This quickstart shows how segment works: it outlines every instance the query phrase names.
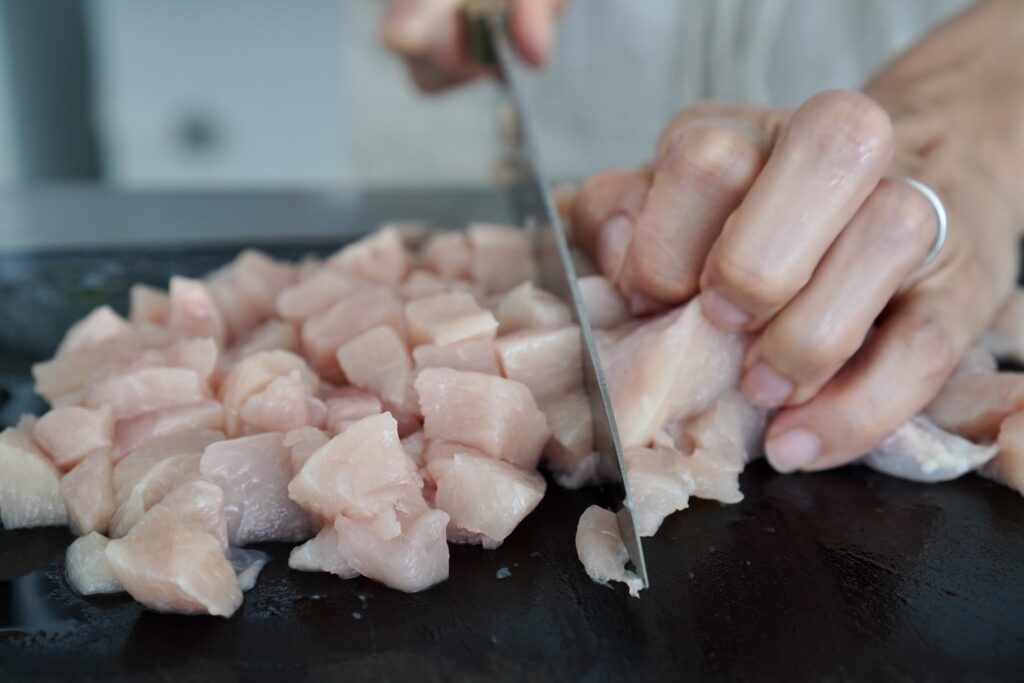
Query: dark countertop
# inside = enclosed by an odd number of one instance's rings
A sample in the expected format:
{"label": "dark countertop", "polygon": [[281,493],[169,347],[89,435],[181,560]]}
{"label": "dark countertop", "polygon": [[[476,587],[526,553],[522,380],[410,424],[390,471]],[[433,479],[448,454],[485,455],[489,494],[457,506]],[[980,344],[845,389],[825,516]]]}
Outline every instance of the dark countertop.
{"label": "dark countertop", "polygon": [[[0,531],[0,679],[207,680],[583,680],[1019,680],[1024,669],[1024,497],[973,476],[939,486],[893,480],[858,466],[821,474],[778,476],[760,461],[743,474],[744,502],[730,507],[700,500],[670,519],[646,546],[653,587],[639,599],[589,582],[574,556],[575,520],[596,494],[552,489],[539,507],[497,551],[453,546],[450,581],[418,595],[404,595],[363,579],[349,581],[287,570],[285,546],[268,546],[274,558],[234,619],[151,614],[124,596],[83,599],[71,592],[61,573],[67,530]],[[135,280],[163,283],[171,272],[199,273],[227,259],[235,248],[214,245],[262,240],[229,231],[262,201],[280,218],[304,224],[326,204],[308,196],[205,195],[197,203],[218,208],[207,216],[190,196],[122,197],[77,188],[61,199],[21,197],[20,219],[0,210],[0,231],[45,219],[58,235],[62,225],[117,215],[150,224],[184,221],[226,229],[197,248],[176,241],[41,252],[21,248],[0,254],[0,296],[7,323],[0,332],[0,421],[11,421],[21,409],[34,407],[26,374],[28,363],[49,353],[67,322],[99,302],[124,303],[124,286]],[[484,193],[413,193],[332,202],[338,213],[319,213],[322,229],[340,221],[363,230],[388,217],[421,217],[452,222],[458,206],[496,220],[502,214]],[[272,244],[271,252],[292,256],[333,246],[333,239],[307,237]],[[58,219],[52,207],[62,200],[68,210]],[[503,566],[512,572],[508,579],[495,578]]]}

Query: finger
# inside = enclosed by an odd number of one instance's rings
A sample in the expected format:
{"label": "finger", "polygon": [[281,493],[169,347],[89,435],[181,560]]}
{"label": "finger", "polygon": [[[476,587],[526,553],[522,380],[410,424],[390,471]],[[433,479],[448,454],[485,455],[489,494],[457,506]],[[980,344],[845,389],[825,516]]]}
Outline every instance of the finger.
{"label": "finger", "polygon": [[767,432],[765,448],[768,460],[779,471],[824,469],[849,462],[866,453],[923,408],[939,390],[962,355],[993,313],[995,299],[988,276],[974,262],[950,270],[942,281],[920,286],[902,298],[891,314],[871,337],[863,351],[812,400],[805,405],[784,410],[775,417]]}
{"label": "finger", "polygon": [[757,405],[768,408],[804,403],[811,398],[861,346],[872,325],[905,280],[921,263],[935,239],[936,221],[933,206],[920,192],[900,181],[882,180],[826,254],[810,282],[772,320],[748,352],[742,387],[748,398]]}
{"label": "finger", "polygon": [[566,0],[517,0],[511,13],[509,30],[512,41],[525,61],[533,66],[541,66],[548,60],[553,47],[558,19],[565,4]]}
{"label": "finger", "polygon": [[745,124],[734,120],[711,117],[687,121],[674,129],[667,139],[653,173],[650,190],[635,224],[635,238],[631,243],[623,281],[627,294],[642,294],[664,302],[675,303],[691,297],[696,293],[700,274],[707,254],[727,218],[739,204],[763,166],[766,151],[763,144]]}
{"label": "finger", "polygon": [[650,186],[650,172],[644,169],[638,170],[610,170],[595,175],[586,181],[580,189],[572,210],[573,235],[577,243],[591,258],[602,272],[614,282],[618,283],[632,234],[632,226],[642,206]]}
{"label": "finger", "polygon": [[823,255],[878,182],[892,155],[891,123],[886,113],[868,97],[848,91],[832,91],[812,97],[794,113],[774,148],[768,161],[737,210],[732,214],[710,252],[701,277],[702,303],[707,318],[722,328],[733,331],[758,329],[808,282]]}

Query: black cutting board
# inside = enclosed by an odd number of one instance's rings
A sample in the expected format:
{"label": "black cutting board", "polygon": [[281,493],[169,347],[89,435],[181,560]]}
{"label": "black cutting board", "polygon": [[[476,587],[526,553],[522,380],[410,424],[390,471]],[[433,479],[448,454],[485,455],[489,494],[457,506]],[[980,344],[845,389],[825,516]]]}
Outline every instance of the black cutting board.
{"label": "black cutting board", "polygon": [[[731,507],[703,501],[668,519],[657,537],[646,542],[652,586],[640,599],[589,582],[575,558],[574,537],[577,516],[597,498],[592,491],[568,492],[552,486],[542,504],[497,551],[453,546],[450,581],[418,595],[401,594],[363,579],[349,581],[287,570],[287,546],[266,546],[273,558],[233,619],[154,615],[123,596],[84,599],[74,594],[62,576],[63,553],[72,536],[60,530],[0,531],[0,681],[29,680],[450,680],[1020,680],[1024,666],[1024,497],[973,476],[942,485],[923,485],[891,479],[859,467],[811,475],[779,476],[759,461],[742,476],[745,501]],[[19,411],[43,407],[31,398],[27,364],[51,350],[66,323],[101,301],[124,306],[125,284],[138,280],[162,284],[171,272],[198,274],[229,258],[234,248],[150,247],[145,250],[0,254],[0,315],[17,306],[19,316],[0,329],[0,420],[11,421]],[[277,244],[268,250],[290,258],[319,247]],[[393,205],[381,200],[378,214],[386,216]],[[422,216],[435,196],[418,208]],[[88,224],[89,210],[77,213]]]}

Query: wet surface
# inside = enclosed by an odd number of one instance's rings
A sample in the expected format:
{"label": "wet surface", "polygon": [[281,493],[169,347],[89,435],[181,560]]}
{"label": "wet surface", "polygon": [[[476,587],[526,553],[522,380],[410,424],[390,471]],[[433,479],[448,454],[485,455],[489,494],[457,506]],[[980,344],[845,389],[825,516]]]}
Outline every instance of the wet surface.
{"label": "wet surface", "polygon": [[[297,680],[406,679],[420,681],[487,680],[903,680],[1019,680],[1024,666],[1024,497],[973,476],[947,484],[923,485],[899,481],[857,467],[813,475],[777,476],[761,461],[742,476],[745,501],[733,507],[702,501],[668,519],[656,538],[645,541],[652,588],[639,599],[588,581],[574,555],[575,522],[597,493],[552,488],[540,506],[497,550],[453,546],[450,581],[421,594],[403,595],[361,578],[345,582],[332,576],[289,571],[286,545],[257,546],[272,557],[240,611],[230,620],[149,613],[124,596],[77,597],[63,577],[63,554],[72,537],[65,529],[0,531],[0,680]],[[126,285],[136,280],[163,284],[171,272],[199,274],[229,258],[234,250],[210,246],[199,249],[162,246],[146,250],[0,255],[0,307],[6,315],[17,307],[20,317],[0,330],[0,422],[12,422],[21,411],[43,408],[32,396],[27,366],[51,351],[66,324],[96,304],[109,301],[123,311]],[[326,247],[277,245],[269,250],[287,257]],[[436,218],[428,204],[407,214]],[[391,217],[384,205],[371,217]]]}

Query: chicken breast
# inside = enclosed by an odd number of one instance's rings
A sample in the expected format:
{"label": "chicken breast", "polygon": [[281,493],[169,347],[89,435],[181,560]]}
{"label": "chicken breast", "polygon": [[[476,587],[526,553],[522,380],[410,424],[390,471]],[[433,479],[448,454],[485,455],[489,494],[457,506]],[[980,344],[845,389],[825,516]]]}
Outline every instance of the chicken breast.
{"label": "chicken breast", "polygon": [[235,573],[240,590],[245,593],[255,587],[259,575],[270,559],[270,555],[262,551],[242,548],[231,548],[228,557],[231,566]]}
{"label": "chicken breast", "polygon": [[69,470],[89,454],[95,452],[108,453],[112,447],[113,427],[113,413],[108,406],[91,409],[74,406],[56,408],[43,415],[36,423],[33,434],[36,443],[61,470]]}
{"label": "chicken breast", "polygon": [[442,346],[427,343],[413,348],[413,356],[416,370],[437,367],[495,375],[501,375],[495,348],[495,341],[491,339],[471,339]]}
{"label": "chicken breast", "polygon": [[225,374],[235,367],[241,360],[256,353],[264,351],[285,351],[296,353],[301,352],[301,341],[296,327],[285,321],[272,318],[250,332],[233,346],[225,356],[221,370]]}
{"label": "chicken breast", "polygon": [[115,462],[153,439],[180,433],[200,431],[223,431],[225,427],[225,415],[223,406],[213,399],[191,404],[156,410],[117,422],[114,437],[114,449],[112,455]]}
{"label": "chicken breast", "polygon": [[582,391],[583,384],[582,367],[582,340],[579,328],[573,325],[554,329],[528,329],[503,336],[497,340],[495,344],[503,375],[526,386],[538,402]]}
{"label": "chicken breast", "polygon": [[956,435],[944,431],[923,415],[918,415],[906,423],[865,457],[862,462],[873,469],[894,476],[914,481],[935,482],[952,480],[980,467],[994,458],[999,449],[997,445],[978,445]]}
{"label": "chicken breast", "polygon": [[624,455],[634,507],[633,511],[638,535],[645,537],[654,536],[665,518],[674,512],[685,509],[696,486],[693,478],[684,461],[686,456],[674,449],[662,448],[631,447],[625,451]]}
{"label": "chicken breast", "polygon": [[386,285],[399,285],[412,267],[412,257],[406,248],[399,231],[392,227],[384,227],[350,245],[345,247],[328,259],[326,266],[361,279]]}
{"label": "chicken breast", "polygon": [[170,279],[168,326],[183,336],[188,337],[213,338],[219,346],[223,347],[227,341],[228,329],[224,317],[204,281],[177,276]]}
{"label": "chicken breast", "polygon": [[444,346],[469,339],[491,339],[495,337],[498,324],[492,313],[479,305],[471,294],[460,292],[451,292],[421,298],[408,302],[405,306],[405,317],[412,345],[429,344]]}
{"label": "chicken breast", "polygon": [[315,272],[299,282],[284,289],[278,296],[276,303],[276,309],[279,316],[289,322],[300,325],[308,319],[326,311],[340,299],[367,286],[359,280],[329,268],[319,268]]}
{"label": "chicken breast", "polygon": [[409,592],[421,591],[448,579],[449,552],[446,537],[446,530],[449,520],[448,514],[440,510],[425,510],[411,516],[399,516],[400,532],[388,538],[382,538],[369,523],[339,516],[335,522],[339,553],[359,574],[380,582],[394,589]]}
{"label": "chicken breast", "polygon": [[74,534],[80,536],[96,531],[102,533],[106,532],[115,511],[111,462],[107,452],[102,450],[93,453],[82,460],[69,472],[61,478],[60,488],[68,514],[71,529]]}
{"label": "chicken breast", "polygon": [[469,280],[471,276],[471,257],[469,241],[464,233],[458,232],[443,232],[432,235],[425,245],[422,252],[422,259],[426,267],[444,278]]}
{"label": "chicken breast", "polygon": [[27,427],[10,427],[0,432],[0,519],[7,530],[33,527],[63,525],[68,523],[67,511],[60,489],[60,474],[57,468],[36,446]]}
{"label": "chicken breast", "polygon": [[370,329],[381,325],[390,326],[404,338],[405,332],[404,308],[400,299],[392,292],[383,288],[378,287],[364,289],[341,298],[327,311],[311,317],[303,324],[301,334],[304,352],[314,368],[328,376],[340,374],[335,353],[345,342]]}
{"label": "chicken breast", "polygon": [[381,398],[381,400],[396,404],[403,402],[412,380],[412,362],[404,341],[391,327],[377,326],[351,339],[337,350],[338,363],[350,383]]}
{"label": "chicken breast", "polygon": [[496,310],[496,315],[499,325],[498,334],[505,335],[522,330],[560,328],[573,324],[572,315],[568,306],[557,297],[550,293],[535,287],[532,282],[528,281],[517,286],[502,296]]}
{"label": "chicken breast", "polygon": [[1001,372],[971,376],[949,381],[927,407],[924,413],[940,428],[976,442],[992,442],[997,438],[1000,424],[1009,415],[1024,409],[1024,373]]}
{"label": "chicken breast", "polygon": [[316,396],[320,383],[319,379],[301,356],[287,351],[266,351],[253,354],[241,362],[226,376],[219,389],[219,396],[224,406],[227,433],[232,436],[261,431],[286,431],[307,425],[316,426],[323,424],[327,409]]}
{"label": "chicken breast", "polygon": [[546,421],[529,390],[519,382],[489,375],[438,368],[431,368],[420,371],[415,383],[425,421],[424,428],[426,438],[450,440],[479,449],[489,455],[527,469],[535,469],[542,449],[550,434]]}
{"label": "chicken breast", "polygon": [[455,288],[454,283],[427,269],[414,269],[403,283],[399,286],[398,291],[400,297],[407,302],[413,300],[450,292]]}
{"label": "chicken breast", "polygon": [[272,541],[293,542],[305,540],[312,535],[312,524],[307,514],[288,497],[288,485],[293,476],[291,452],[284,444],[284,435],[280,433],[268,433],[212,443],[206,447],[200,462],[200,474],[206,479],[220,486],[224,494],[224,504],[229,542],[233,547]]}
{"label": "chicken breast", "polygon": [[273,315],[275,311],[277,298],[281,291],[296,281],[297,275],[295,268],[289,264],[281,263],[254,249],[246,249],[231,262],[208,276],[207,281],[210,293],[224,316],[228,332],[228,341],[241,338]]}
{"label": "chicken breast", "polygon": [[359,575],[340,554],[337,535],[333,523],[324,526],[315,537],[292,549],[288,562],[290,568],[298,571],[319,572],[326,572],[336,575],[343,579],[351,579]]}
{"label": "chicken breast", "polygon": [[449,458],[434,459],[426,467],[436,485],[435,507],[449,513],[451,526],[476,538],[486,548],[497,548],[539,503],[545,494],[546,484],[541,475],[486,456],[467,452],[456,452]]}
{"label": "chicken breast", "polygon": [[208,482],[196,481],[182,485],[160,503],[154,506],[125,538],[109,541],[106,556],[115,577],[133,598],[152,610],[184,614],[208,614],[227,617],[234,613],[242,603],[242,592],[226,553],[226,524],[223,510],[224,498],[220,488]]}
{"label": "chicken breast", "polygon": [[556,398],[544,400],[539,404],[551,430],[551,436],[543,451],[546,468],[553,473],[560,486],[573,489],[597,483],[598,475],[597,468],[598,456],[594,451],[592,416],[588,396],[580,389]]}
{"label": "chicken breast", "polygon": [[621,538],[615,514],[608,510],[595,506],[591,506],[584,511],[579,521],[576,536],[576,544],[577,552],[587,574],[593,581],[606,585],[611,581],[625,583],[632,597],[639,597],[639,593],[643,588],[642,579],[633,572],[626,569],[629,559],[628,552]]}
{"label": "chicken breast", "polygon": [[483,288],[486,293],[503,292],[523,282],[536,280],[537,271],[530,236],[525,230],[512,226],[477,223],[467,227],[467,237],[470,247],[470,270],[472,281]]}
{"label": "chicken breast", "polygon": [[195,371],[182,368],[156,367],[145,368],[106,377],[92,384],[85,393],[84,406],[97,409],[107,406],[111,409],[116,420],[128,419],[155,410],[197,403],[211,398],[211,392],[206,381]]}
{"label": "chicken breast", "polygon": [[298,472],[313,453],[328,442],[331,437],[328,433],[314,427],[305,426],[285,433],[282,442],[285,447],[289,449],[293,475]]}
{"label": "chicken breast", "polygon": [[372,393],[348,386],[332,391],[328,396],[325,402],[327,409],[326,425],[333,434],[339,434],[355,422],[364,418],[384,412],[383,405],[379,397]]}
{"label": "chicken breast", "polygon": [[980,474],[1014,490],[1024,495],[1024,413],[1016,413],[1005,420],[1001,427],[998,439],[998,454],[979,470]]}
{"label": "chicken breast", "polygon": [[158,325],[164,325],[168,322],[170,311],[170,301],[168,293],[160,289],[143,284],[133,284],[129,289],[129,320],[133,323],[150,323]]}
{"label": "chicken breast", "polygon": [[106,550],[109,540],[101,534],[93,531],[74,541],[67,549],[65,559],[65,574],[73,588],[82,595],[107,594],[124,592],[124,588],[114,575],[106,556]]}

